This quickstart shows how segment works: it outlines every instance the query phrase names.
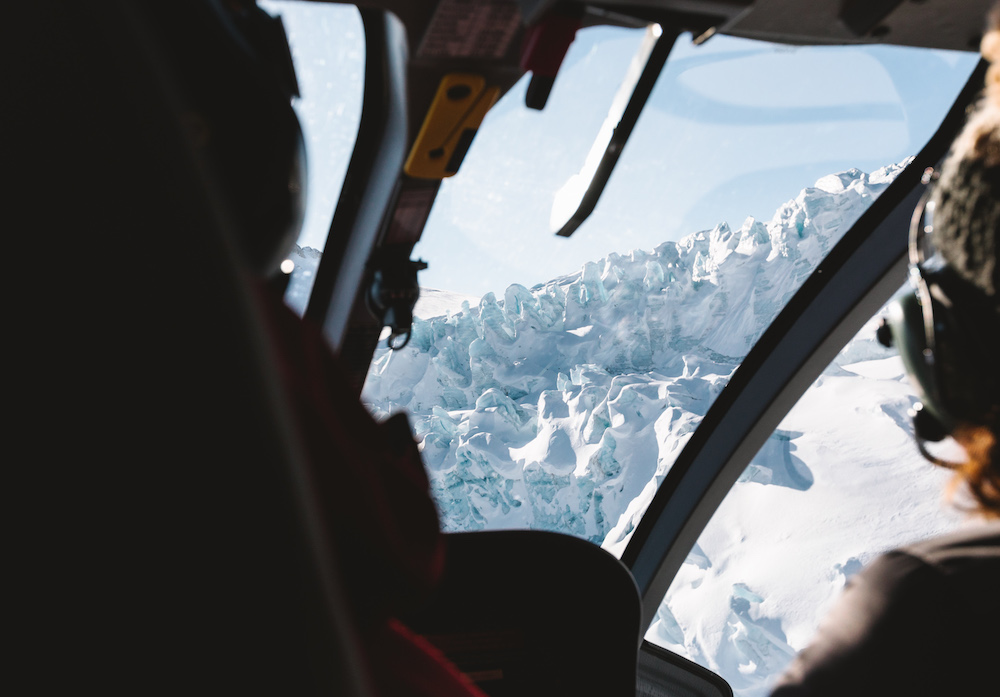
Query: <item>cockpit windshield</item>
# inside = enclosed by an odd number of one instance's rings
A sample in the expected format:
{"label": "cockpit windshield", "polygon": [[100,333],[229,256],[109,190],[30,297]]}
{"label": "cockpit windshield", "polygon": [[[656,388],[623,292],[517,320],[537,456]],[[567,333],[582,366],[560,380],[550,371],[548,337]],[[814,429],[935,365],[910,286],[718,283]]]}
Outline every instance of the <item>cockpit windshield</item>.
{"label": "cockpit windshield", "polygon": [[581,168],[644,31],[601,27],[580,32],[543,112],[525,109],[523,80],[489,113],[459,173],[444,183],[416,253],[431,265],[421,276],[426,298],[409,347],[397,352],[379,350],[363,396],[378,414],[407,409],[412,415],[446,528],[456,530],[519,527],[550,529],[578,535],[620,554],[666,472],[720,391],[767,326],[840,238],[932,134],[977,61],[963,54],[894,47],[792,47],[718,36],[698,47],[685,35],[678,41],[593,215],[569,239],[553,236],[549,222],[556,194]]}
{"label": "cockpit windshield", "polygon": [[[487,115],[457,175],[444,181],[415,255],[430,265],[420,276],[422,295],[410,342],[402,351],[377,350],[362,397],[375,414],[409,411],[446,529],[536,528],[572,533],[620,555],[664,476],[714,400],[768,325],[841,237],[932,135],[977,62],[973,54],[888,46],[788,46],[718,35],[697,46],[689,35],[679,37],[593,214],[569,239],[552,234],[553,209],[558,195],[580,173],[647,31],[616,27],[582,29],[570,49],[544,111],[525,108],[526,78],[513,87]],[[299,70],[311,167],[310,204],[322,209],[307,219],[296,274],[314,267],[332,208],[329,192],[338,192],[357,127],[364,65],[363,34],[355,9],[275,1],[266,5],[285,18]],[[293,281],[290,302],[304,304],[308,290]],[[339,83],[323,68],[335,61]]]}

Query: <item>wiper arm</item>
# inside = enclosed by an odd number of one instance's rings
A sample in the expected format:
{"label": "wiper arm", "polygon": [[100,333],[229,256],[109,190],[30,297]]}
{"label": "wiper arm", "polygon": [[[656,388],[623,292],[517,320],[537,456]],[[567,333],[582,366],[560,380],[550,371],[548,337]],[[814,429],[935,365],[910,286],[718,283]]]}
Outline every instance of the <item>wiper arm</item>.
{"label": "wiper arm", "polygon": [[613,100],[606,118],[580,172],[572,176],[556,194],[550,218],[550,227],[557,235],[568,237],[590,216],[606,186],[623,149],[637,122],[638,118],[650,95],[680,32],[672,29],[665,32],[660,24],[651,24]]}

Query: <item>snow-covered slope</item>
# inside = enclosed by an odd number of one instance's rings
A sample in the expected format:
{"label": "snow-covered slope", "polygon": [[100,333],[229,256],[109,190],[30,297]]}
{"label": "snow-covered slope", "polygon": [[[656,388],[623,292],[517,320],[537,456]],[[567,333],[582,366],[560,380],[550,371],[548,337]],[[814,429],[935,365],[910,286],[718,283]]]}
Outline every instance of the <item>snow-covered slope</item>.
{"label": "snow-covered slope", "polygon": [[882,551],[956,527],[961,522],[958,511],[945,505],[943,492],[950,473],[924,462],[915,448],[908,411],[915,399],[899,358],[877,344],[875,319],[866,325],[796,405],[740,478],[714,516],[675,579],[646,637],[723,675],[741,697],[763,696],[794,654],[805,646],[849,577]]}

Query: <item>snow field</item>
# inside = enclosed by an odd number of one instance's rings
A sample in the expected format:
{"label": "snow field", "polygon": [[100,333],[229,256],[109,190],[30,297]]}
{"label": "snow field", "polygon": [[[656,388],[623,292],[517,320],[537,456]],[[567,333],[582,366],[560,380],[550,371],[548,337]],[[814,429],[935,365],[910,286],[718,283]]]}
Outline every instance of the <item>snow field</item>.
{"label": "snow field", "polygon": [[859,363],[839,364],[846,354],[887,352],[875,343],[873,321],[851,343],[838,359],[800,400],[724,501],[672,585],[646,638],[688,657],[723,675],[739,695],[763,695],[793,655],[804,647],[848,578],[880,552],[951,529],[962,523],[958,512],[944,503],[943,491],[950,474],[925,462],[917,453],[907,412],[915,399],[897,357],[878,357]]}

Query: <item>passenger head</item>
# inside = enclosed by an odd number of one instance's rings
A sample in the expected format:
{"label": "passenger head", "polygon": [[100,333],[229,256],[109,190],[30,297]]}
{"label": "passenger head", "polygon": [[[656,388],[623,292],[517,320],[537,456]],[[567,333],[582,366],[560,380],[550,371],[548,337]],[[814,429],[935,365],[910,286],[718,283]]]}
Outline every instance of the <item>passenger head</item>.
{"label": "passenger head", "polygon": [[201,157],[214,190],[224,201],[236,248],[247,268],[263,278],[275,274],[296,241],[303,220],[306,178],[303,135],[291,100],[300,93],[286,34],[280,18],[272,17],[250,0],[189,1],[157,4],[152,16],[177,75],[184,106],[183,123],[196,152]]}
{"label": "passenger head", "polygon": [[924,327],[923,364],[910,372],[921,387],[931,423],[940,427],[935,436],[951,435],[966,449],[967,461],[954,467],[966,484],[981,513],[1000,518],[1000,304],[1000,268],[997,239],[1000,222],[1000,14],[995,10],[981,46],[983,56],[993,64],[988,69],[984,94],[945,161],[927,205],[926,218],[915,223],[911,238],[911,260],[919,263],[918,297]]}

